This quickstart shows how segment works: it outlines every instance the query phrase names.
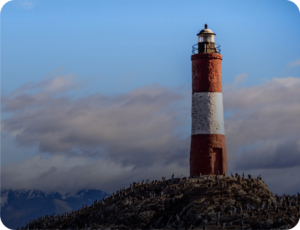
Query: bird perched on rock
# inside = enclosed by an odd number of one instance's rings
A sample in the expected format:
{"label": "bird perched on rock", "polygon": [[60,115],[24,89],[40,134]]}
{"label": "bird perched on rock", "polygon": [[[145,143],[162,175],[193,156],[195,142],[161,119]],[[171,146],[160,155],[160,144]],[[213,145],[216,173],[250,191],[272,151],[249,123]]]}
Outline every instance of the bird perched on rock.
{"label": "bird perched on rock", "polygon": [[260,177],[260,174],[257,178],[258,181]]}

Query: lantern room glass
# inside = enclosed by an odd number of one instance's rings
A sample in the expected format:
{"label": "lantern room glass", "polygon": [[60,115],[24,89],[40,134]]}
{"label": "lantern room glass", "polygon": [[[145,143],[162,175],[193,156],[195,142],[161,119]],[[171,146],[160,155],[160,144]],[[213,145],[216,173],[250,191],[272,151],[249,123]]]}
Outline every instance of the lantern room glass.
{"label": "lantern room glass", "polygon": [[213,43],[215,42],[215,38],[214,34],[210,34],[206,35],[202,34],[198,36],[198,43],[203,42],[213,42]]}

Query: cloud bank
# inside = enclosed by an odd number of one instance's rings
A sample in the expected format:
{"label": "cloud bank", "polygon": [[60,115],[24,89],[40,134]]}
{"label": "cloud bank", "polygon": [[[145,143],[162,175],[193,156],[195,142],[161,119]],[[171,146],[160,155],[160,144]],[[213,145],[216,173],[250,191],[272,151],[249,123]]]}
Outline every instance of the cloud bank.
{"label": "cloud bank", "polygon": [[[84,188],[94,188],[111,192],[135,181],[146,179],[159,179],[163,176],[169,176],[173,173],[188,175],[189,171],[190,125],[191,95],[187,89],[174,89],[158,86],[147,86],[120,95],[105,95],[98,93],[75,98],[69,93],[77,89],[78,85],[71,75],[46,80],[36,84],[30,83],[24,85],[14,92],[2,98],[3,112],[10,114],[2,122],[3,133],[14,136],[18,144],[23,147],[38,146],[41,155],[16,163],[2,166],[2,187],[15,189],[26,188],[31,189],[35,188],[47,191],[55,190],[65,192],[75,191]],[[271,190],[278,193],[300,191],[299,180],[295,175],[300,172],[300,122],[299,89],[300,79],[295,77],[277,78],[256,86],[238,88],[239,83],[246,80],[247,74],[240,74],[232,85],[224,86],[224,110],[232,114],[225,119],[225,128],[229,171],[250,173],[254,175],[262,174]]]}
{"label": "cloud bank", "polygon": [[261,85],[231,90],[227,90],[224,94],[224,106],[226,110],[232,111],[232,115],[225,121],[226,138],[230,160],[238,161],[235,168],[239,170],[243,169],[245,170],[263,168],[280,168],[300,166],[299,148],[300,132],[300,124],[299,120],[300,114],[300,107],[299,103],[300,93],[299,89],[300,85],[300,78],[287,77],[289,78],[276,78]]}
{"label": "cloud bank", "polygon": [[40,152],[55,155],[81,156],[88,157],[103,157],[124,165],[133,165],[137,167],[146,167],[157,162],[163,164],[181,161],[187,157],[186,149],[188,145],[188,139],[175,134],[176,129],[183,125],[184,121],[180,120],[180,115],[185,116],[182,108],[178,103],[184,99],[182,95],[164,87],[154,86],[145,87],[123,94],[112,96],[107,96],[100,94],[93,94],[84,98],[72,99],[64,94],[74,84],[69,79],[55,78],[50,82],[27,86],[23,86],[11,95],[3,99],[3,107],[5,112],[12,112],[11,116],[2,122],[3,131],[15,136],[18,144],[25,147],[38,145]]}

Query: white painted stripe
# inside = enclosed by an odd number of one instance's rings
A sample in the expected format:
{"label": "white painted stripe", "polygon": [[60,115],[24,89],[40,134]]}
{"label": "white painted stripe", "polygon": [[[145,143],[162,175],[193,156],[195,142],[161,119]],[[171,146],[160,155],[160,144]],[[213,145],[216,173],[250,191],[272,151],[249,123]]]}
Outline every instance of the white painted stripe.
{"label": "white painted stripe", "polygon": [[221,134],[225,135],[224,125],[223,108],[223,100],[222,93],[208,92],[204,92],[200,93],[194,93],[192,96],[192,135],[199,134]]}

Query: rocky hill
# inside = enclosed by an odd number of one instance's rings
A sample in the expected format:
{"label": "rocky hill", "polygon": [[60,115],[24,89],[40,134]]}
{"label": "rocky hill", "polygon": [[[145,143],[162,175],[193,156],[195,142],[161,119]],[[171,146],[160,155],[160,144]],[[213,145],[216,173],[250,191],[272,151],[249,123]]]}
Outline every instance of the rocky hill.
{"label": "rocky hill", "polygon": [[292,228],[299,222],[299,194],[292,196],[285,195],[280,197],[272,194],[269,190],[267,185],[260,178],[245,178],[236,174],[236,176],[200,176],[196,178],[173,178],[166,181],[164,177],[159,181],[155,181],[143,183],[134,183],[128,188],[121,189],[101,201],[95,201],[93,205],[83,208],[79,210],[54,216],[44,216],[29,223],[25,228],[36,229],[51,228],[55,229],[59,228],[68,229],[97,229],[101,228],[114,229],[180,229],[221,229],[219,228],[230,229],[244,228],[247,229],[265,229]]}

